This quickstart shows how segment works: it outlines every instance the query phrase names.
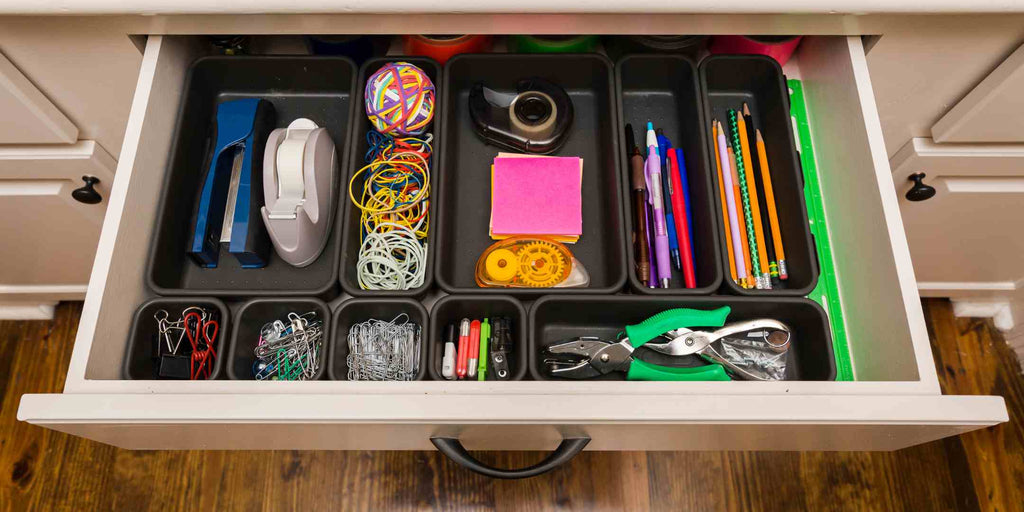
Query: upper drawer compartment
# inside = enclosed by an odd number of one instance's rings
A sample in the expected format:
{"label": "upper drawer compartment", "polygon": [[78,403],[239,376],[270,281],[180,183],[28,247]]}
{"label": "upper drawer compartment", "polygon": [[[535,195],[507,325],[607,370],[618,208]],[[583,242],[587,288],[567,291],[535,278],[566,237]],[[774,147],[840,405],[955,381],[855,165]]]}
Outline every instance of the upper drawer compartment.
{"label": "upper drawer compartment", "polygon": [[[265,264],[259,269],[248,268],[221,246],[225,236],[230,236],[233,249],[239,236],[222,234],[215,206],[216,198],[204,200],[222,178],[225,197],[238,188],[238,203],[263,194],[264,184],[256,170],[272,172],[264,161],[264,147],[271,129],[288,127],[295,119],[304,118],[325,129],[335,154],[329,163],[337,166],[336,174],[343,173],[350,129],[352,98],[355,94],[356,70],[351,60],[339,57],[261,57],[222,56],[203,58],[190,65],[177,121],[170,164],[166,170],[156,230],[148,260],[148,285],[162,295],[252,296],[257,295],[323,295],[336,288],[340,247],[339,222],[334,222],[340,197],[318,199],[327,203],[329,235],[321,252],[302,267],[288,262],[272,249],[259,209],[253,208],[242,225],[234,215],[235,231],[249,225],[245,250],[262,246]],[[201,217],[214,218],[207,227],[221,240],[210,243],[210,234],[203,242],[204,251],[213,244],[213,265],[200,265],[184,248],[196,251],[191,233],[200,238]],[[260,109],[248,126],[227,115],[232,104],[259,99]],[[304,219],[296,219],[295,230],[281,233],[287,245],[296,245],[300,235],[312,236],[315,226],[305,233],[297,221],[309,218],[302,214]],[[236,185],[234,169],[227,168],[234,155],[234,168],[251,169],[250,180],[241,179]],[[230,199],[222,214],[228,227],[234,208]],[[251,131],[254,144],[234,139]],[[243,153],[234,149],[251,144]],[[310,198],[314,209],[318,198]],[[333,187],[342,181],[335,176]],[[247,159],[240,164],[240,152]]]}
{"label": "upper drawer compartment", "polygon": [[[148,43],[64,394],[25,396],[18,415],[22,419],[107,442],[135,447],[261,448],[429,448],[428,436],[446,428],[461,431],[491,448],[543,448],[553,439],[554,427],[573,425],[595,438],[591,447],[609,449],[759,448],[764,449],[895,448],[1007,420],[1002,399],[993,397],[941,397],[859,37],[808,37],[784,70],[789,78],[802,79],[838,284],[836,307],[842,307],[855,381],[711,382],[528,381],[462,383],[442,381],[392,382],[319,381],[276,383],[219,380],[199,382],[118,380],[133,310],[149,296],[142,264],[153,242],[157,199],[164,181],[186,70],[201,54],[195,37],[151,36]],[[510,436],[481,436],[481,431],[498,426]],[[626,429],[642,428],[643,436],[626,435]],[[381,427],[366,437],[367,423]],[[616,133],[608,133],[608,144],[615,144]],[[205,435],[180,436],[186,431]],[[609,282],[625,281],[610,275]]]}

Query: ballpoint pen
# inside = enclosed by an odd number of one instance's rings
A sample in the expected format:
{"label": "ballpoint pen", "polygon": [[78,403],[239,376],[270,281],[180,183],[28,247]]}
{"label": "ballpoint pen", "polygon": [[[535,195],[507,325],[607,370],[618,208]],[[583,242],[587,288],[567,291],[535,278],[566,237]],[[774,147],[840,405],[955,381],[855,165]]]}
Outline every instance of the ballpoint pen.
{"label": "ballpoint pen", "polygon": [[675,213],[672,205],[678,200],[675,196],[681,191],[674,187],[670,177],[671,173],[668,164],[668,154],[673,151],[671,142],[664,134],[660,127],[656,132],[656,136],[662,172],[662,187],[665,206],[666,228],[669,238],[670,253],[673,264],[678,270],[682,270],[682,261],[680,253],[680,236],[677,232],[675,220]]}
{"label": "ballpoint pen", "polygon": [[646,187],[644,161],[640,150],[636,143],[633,129],[630,124],[626,124],[625,132],[629,154],[629,163],[633,198],[634,244],[636,248],[636,252],[638,279],[643,283],[647,283],[650,278],[650,257],[647,227]]}
{"label": "ballpoint pen", "polygon": [[[682,193],[673,198],[671,206],[675,213],[674,217],[676,230],[679,235],[679,244],[681,255],[681,267],[685,288],[696,288],[693,260],[693,255],[691,248],[689,217],[686,212],[686,205]],[[665,174],[670,176],[671,183],[677,190],[681,189],[681,178],[679,170],[678,154],[674,150],[670,150],[667,161],[669,165],[665,170]]]}
{"label": "ballpoint pen", "polygon": [[661,177],[662,173],[658,151],[656,135],[652,123],[648,121],[647,128],[647,135],[648,157],[646,163],[648,187],[653,216],[655,253],[658,278],[662,288],[669,288],[671,277],[671,265],[669,253],[669,247],[661,183]]}
{"label": "ballpoint pen", "polygon": [[694,234],[694,223],[693,208],[691,200],[690,189],[686,164],[685,155],[681,148],[674,148],[675,153],[678,166],[678,174],[680,178],[681,184],[682,197],[685,202],[685,209],[688,220],[690,249],[691,253],[696,257],[696,252],[694,248],[695,239]]}

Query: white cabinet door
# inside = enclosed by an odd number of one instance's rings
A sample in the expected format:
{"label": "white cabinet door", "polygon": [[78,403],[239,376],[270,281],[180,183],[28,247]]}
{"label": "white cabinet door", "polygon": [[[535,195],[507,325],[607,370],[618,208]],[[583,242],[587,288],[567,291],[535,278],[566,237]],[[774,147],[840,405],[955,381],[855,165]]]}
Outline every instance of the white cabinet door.
{"label": "white cabinet door", "polygon": [[[1015,283],[1024,279],[1024,239],[1019,228],[1024,218],[1024,145],[971,145],[937,144],[928,139],[919,138],[911,141],[894,156],[892,162],[906,233],[914,264],[915,274],[923,290],[1001,291],[1014,289]],[[935,197],[922,201],[910,201],[904,196],[914,183],[908,178],[916,173],[925,173],[924,183],[936,189]]]}
{"label": "white cabinet door", "polygon": [[[116,163],[110,155],[92,141],[83,141],[70,145],[48,146],[0,146],[0,239],[4,240],[0,247],[0,297],[7,299],[31,294],[35,298],[48,295],[54,299],[66,298],[76,290],[78,297],[82,295],[89,278]],[[89,176],[100,180],[94,187],[103,200],[97,204],[84,204],[72,198],[72,191],[84,185],[83,176]]]}
{"label": "white cabinet door", "polygon": [[0,52],[0,144],[74,143],[78,138],[78,128],[25,76]]}
{"label": "white cabinet door", "polygon": [[1024,45],[1022,45],[960,101],[933,126],[931,131],[934,141],[942,143],[981,143],[1024,142]]}

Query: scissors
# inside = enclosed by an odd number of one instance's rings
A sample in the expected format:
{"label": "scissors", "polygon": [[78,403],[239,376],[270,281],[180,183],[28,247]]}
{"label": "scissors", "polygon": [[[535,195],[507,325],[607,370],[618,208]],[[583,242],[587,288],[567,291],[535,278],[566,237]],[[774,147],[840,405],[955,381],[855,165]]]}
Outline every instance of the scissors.
{"label": "scissors", "polygon": [[[720,381],[731,380],[730,373],[744,380],[780,380],[785,378],[785,358],[792,332],[784,323],[770,319],[760,319],[734,323],[714,331],[694,330],[688,326],[722,326],[730,311],[729,306],[707,311],[679,308],[665,311],[638,324],[625,327],[626,337],[615,341],[592,337],[581,337],[550,346],[546,351],[550,358],[544,360],[551,376],[574,379],[592,378],[614,372],[626,372],[626,380],[672,381]],[[700,355],[712,364],[685,368],[653,364],[634,357],[634,351],[642,346],[670,356]]]}

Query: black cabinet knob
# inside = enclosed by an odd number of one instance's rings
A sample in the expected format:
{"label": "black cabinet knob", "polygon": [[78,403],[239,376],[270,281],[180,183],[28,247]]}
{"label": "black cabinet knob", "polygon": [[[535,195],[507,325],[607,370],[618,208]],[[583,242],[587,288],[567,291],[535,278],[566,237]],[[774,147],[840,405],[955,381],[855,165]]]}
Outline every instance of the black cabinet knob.
{"label": "black cabinet knob", "polygon": [[84,183],[83,187],[76,189],[72,191],[72,197],[79,202],[86,204],[96,204],[101,202],[102,198],[99,193],[93,187],[101,181],[97,178],[92,176],[83,176],[82,179]]}
{"label": "black cabinet knob", "polygon": [[908,201],[923,201],[931,198],[936,195],[936,190],[934,187],[924,184],[922,180],[926,177],[925,173],[916,173],[909,176],[909,180],[915,182],[911,189],[906,192],[905,196]]}

